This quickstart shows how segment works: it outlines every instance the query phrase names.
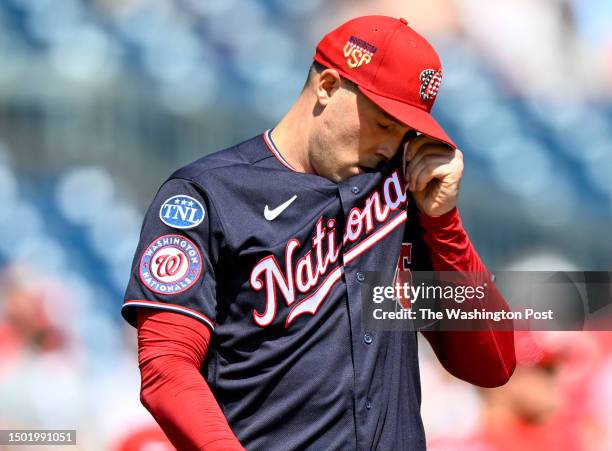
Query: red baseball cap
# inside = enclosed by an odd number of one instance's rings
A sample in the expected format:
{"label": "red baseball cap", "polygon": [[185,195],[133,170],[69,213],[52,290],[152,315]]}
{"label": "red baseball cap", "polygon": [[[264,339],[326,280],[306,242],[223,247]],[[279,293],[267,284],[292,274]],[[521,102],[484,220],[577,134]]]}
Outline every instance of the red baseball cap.
{"label": "red baseball cap", "polygon": [[440,60],[436,52],[426,39],[409,27],[406,20],[383,16],[364,16],[350,20],[324,36],[317,46],[314,60],[326,67],[336,69],[341,76],[357,84],[362,93],[394,118],[424,134],[444,142],[455,148],[457,147],[430,113],[441,83],[442,72]]}

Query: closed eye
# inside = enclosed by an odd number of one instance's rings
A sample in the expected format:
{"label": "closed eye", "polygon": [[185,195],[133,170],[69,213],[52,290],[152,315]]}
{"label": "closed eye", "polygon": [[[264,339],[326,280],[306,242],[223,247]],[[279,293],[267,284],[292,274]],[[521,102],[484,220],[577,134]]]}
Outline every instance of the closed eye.
{"label": "closed eye", "polygon": [[383,130],[388,130],[391,126],[391,124],[386,124],[379,122],[377,122],[378,127]]}

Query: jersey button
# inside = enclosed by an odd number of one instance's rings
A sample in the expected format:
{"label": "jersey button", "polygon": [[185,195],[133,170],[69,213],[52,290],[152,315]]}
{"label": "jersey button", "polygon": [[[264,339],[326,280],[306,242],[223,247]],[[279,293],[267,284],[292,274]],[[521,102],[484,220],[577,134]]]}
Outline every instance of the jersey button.
{"label": "jersey button", "polygon": [[373,342],[373,338],[371,334],[367,333],[365,333],[363,339],[364,343],[368,344],[368,345],[372,343]]}
{"label": "jersey button", "polygon": [[366,399],[366,401],[365,405],[366,409],[370,410],[372,406],[372,403],[370,399]]}
{"label": "jersey button", "polygon": [[362,272],[357,272],[356,275],[357,280],[360,282],[364,282],[365,280],[365,274]]}
{"label": "jersey button", "polygon": [[352,193],[356,195],[359,194],[360,190],[359,187],[355,186],[354,185],[351,189]]}

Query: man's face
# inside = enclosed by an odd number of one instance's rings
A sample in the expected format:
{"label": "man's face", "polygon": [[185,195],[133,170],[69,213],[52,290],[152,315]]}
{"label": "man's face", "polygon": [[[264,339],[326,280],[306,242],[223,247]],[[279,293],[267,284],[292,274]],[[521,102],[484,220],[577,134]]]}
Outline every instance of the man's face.
{"label": "man's face", "polygon": [[310,161],[317,174],[337,182],[374,168],[380,163],[388,160],[396,153],[404,136],[411,129],[400,123],[386,113],[358,90],[342,81],[340,88],[330,91],[330,95],[324,99],[325,105],[316,112],[317,130],[311,143]]}

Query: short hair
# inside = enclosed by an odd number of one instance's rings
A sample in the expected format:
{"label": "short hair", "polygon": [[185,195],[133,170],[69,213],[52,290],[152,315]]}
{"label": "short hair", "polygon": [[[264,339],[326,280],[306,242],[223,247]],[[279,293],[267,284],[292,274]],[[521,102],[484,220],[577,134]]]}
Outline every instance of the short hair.
{"label": "short hair", "polygon": [[[302,92],[306,89],[307,86],[311,83],[315,76],[321,74],[325,69],[329,68],[325,66],[316,61],[313,61],[309,68],[307,78],[303,87]],[[358,91],[358,85],[344,77],[341,77],[343,87],[348,90],[357,93]]]}

